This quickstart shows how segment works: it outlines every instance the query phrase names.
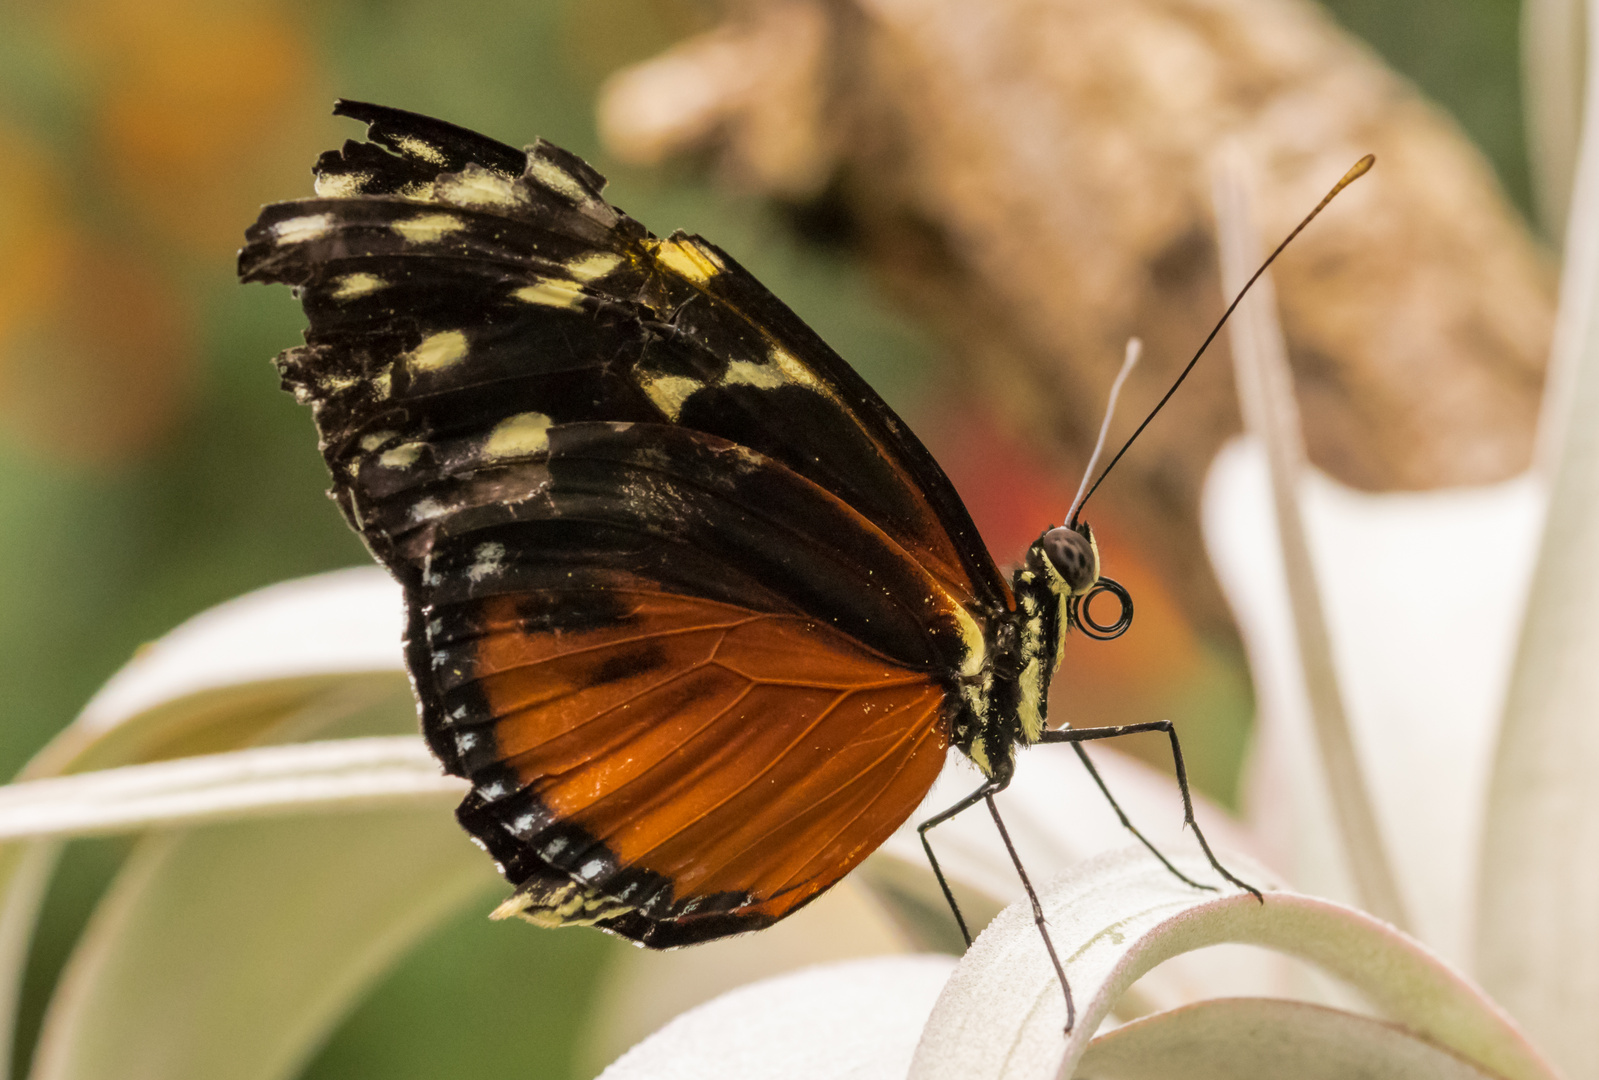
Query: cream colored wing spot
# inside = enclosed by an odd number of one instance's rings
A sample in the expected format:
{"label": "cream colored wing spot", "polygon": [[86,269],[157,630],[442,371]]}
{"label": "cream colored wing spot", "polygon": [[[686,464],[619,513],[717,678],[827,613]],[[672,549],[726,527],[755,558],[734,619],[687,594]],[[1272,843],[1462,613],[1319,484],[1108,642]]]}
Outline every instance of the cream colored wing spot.
{"label": "cream colored wing spot", "polygon": [[770,361],[793,383],[803,386],[836,402],[837,398],[830,387],[817,378],[815,374],[796,357],[781,346],[773,345],[769,354]]}
{"label": "cream colored wing spot", "polygon": [[468,354],[468,343],[464,332],[456,330],[437,333],[426,338],[405,358],[409,370],[420,372],[432,372],[441,370],[462,360]]}
{"label": "cream colored wing spot", "polygon": [[415,136],[401,135],[394,140],[396,146],[405,154],[436,166],[444,166],[447,162],[446,156],[439,150],[431,144]]}
{"label": "cream colored wing spot", "polygon": [[415,464],[422,454],[425,444],[420,442],[411,442],[394,447],[380,455],[377,460],[379,465],[393,469],[406,469]]}
{"label": "cream colored wing spot", "polygon": [[320,174],[316,176],[314,184],[315,193],[322,198],[344,198],[357,196],[362,194],[367,184],[371,182],[373,173],[365,171],[338,174]]}
{"label": "cream colored wing spot", "polygon": [[335,300],[346,301],[370,294],[386,287],[388,283],[384,279],[372,274],[357,272],[341,277],[330,296]]}
{"label": "cream colored wing spot", "polygon": [[334,223],[332,214],[323,213],[286,219],[277,223],[271,227],[274,239],[280,243],[303,243],[319,239],[332,230]]}
{"label": "cream colored wing spot", "polygon": [[441,200],[477,208],[509,209],[520,205],[522,201],[511,181],[500,175],[475,164],[470,164],[458,174],[440,178],[435,182],[434,195]]}
{"label": "cream colored wing spot", "polygon": [[532,284],[515,290],[512,295],[523,302],[561,308],[577,308],[584,294],[580,286],[570,281],[548,278],[539,278]]}
{"label": "cream colored wing spot", "polygon": [[640,387],[646,395],[667,418],[676,422],[688,397],[702,388],[704,384],[698,380],[684,376],[651,376],[640,374]]}
{"label": "cream colored wing spot", "polygon": [[328,396],[334,396],[351,390],[358,386],[360,382],[358,376],[329,374],[318,380],[318,386]]}
{"label": "cream colored wing spot", "polygon": [[413,506],[408,516],[414,522],[420,523],[430,521],[446,515],[450,512],[450,508],[436,499],[423,499]]}
{"label": "cream colored wing spot", "polygon": [[590,194],[578,181],[562,168],[545,158],[530,155],[527,170],[528,174],[540,184],[576,202],[585,203],[591,200]]}
{"label": "cream colored wing spot", "polygon": [[495,908],[489,917],[494,920],[517,917],[547,929],[569,926],[589,925],[627,913],[634,908],[587,886],[571,881],[556,885],[542,883],[525,886]]}
{"label": "cream colored wing spot", "polygon": [[392,223],[391,229],[403,239],[412,243],[435,243],[450,234],[466,228],[466,223],[456,216],[442,213],[421,215]]}
{"label": "cream colored wing spot", "polygon": [[750,361],[735,361],[729,364],[721,381],[723,385],[744,385],[762,389],[773,389],[790,384],[789,381],[777,366],[769,364],[760,364]]}
{"label": "cream colored wing spot", "polygon": [[574,281],[586,284],[605,276],[617,268],[623,261],[623,256],[609,251],[596,251],[574,258],[561,267]]}
{"label": "cream colored wing spot", "polygon": [[367,434],[361,437],[358,444],[362,450],[368,452],[376,451],[381,446],[392,438],[397,436],[399,432],[391,431],[381,431]]}
{"label": "cream colored wing spot", "polygon": [[482,452],[484,457],[493,460],[530,457],[544,453],[549,449],[548,432],[552,424],[550,416],[534,411],[530,411],[512,416],[498,423],[491,431],[484,444]]}
{"label": "cream colored wing spot", "polygon": [[654,243],[654,256],[660,264],[696,284],[703,285],[725,269],[725,265],[714,252],[688,239],[669,239]]}

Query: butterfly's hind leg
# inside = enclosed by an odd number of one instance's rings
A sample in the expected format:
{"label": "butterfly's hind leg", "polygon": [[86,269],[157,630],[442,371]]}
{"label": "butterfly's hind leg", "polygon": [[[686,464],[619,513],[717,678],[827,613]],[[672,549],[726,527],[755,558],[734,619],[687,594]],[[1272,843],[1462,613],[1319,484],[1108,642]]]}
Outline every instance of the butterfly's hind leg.
{"label": "butterfly's hind leg", "polygon": [[1034,919],[1064,994],[1066,1006],[1065,1030],[1069,1035],[1075,1023],[1075,1004],[1068,980],[1049,933],[1040,902],[992,797],[1007,787],[1010,777],[1006,777],[988,782],[949,808],[921,823],[917,829],[926,855],[968,947],[972,944],[972,938],[954,895],[933,851],[927,835],[932,828],[956,816],[981,801],[986,803],[1007,852],[1018,874],[1032,909]]}
{"label": "butterfly's hind leg", "polygon": [[1226,880],[1250,893],[1263,902],[1260,890],[1235,876],[1217,859],[1195,818],[1192,799],[1179,740],[1174,726],[1170,721],[1162,720],[1135,724],[1090,728],[1065,728],[1043,732],[1040,743],[1067,743],[1071,745],[1124,826],[1174,875],[1191,886],[1203,889],[1213,888],[1194,881],[1176,868],[1132,823],[1116,801],[1081,745],[1085,742],[1108,739],[1146,732],[1162,732],[1168,736],[1184,811],[1184,822],[1192,831],[1210,865]]}

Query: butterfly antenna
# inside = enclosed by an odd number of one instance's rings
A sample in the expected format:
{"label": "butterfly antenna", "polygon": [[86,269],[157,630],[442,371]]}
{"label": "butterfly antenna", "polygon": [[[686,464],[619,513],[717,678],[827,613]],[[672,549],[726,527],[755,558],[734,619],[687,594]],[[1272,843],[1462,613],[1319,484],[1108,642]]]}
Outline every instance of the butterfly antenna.
{"label": "butterfly antenna", "polygon": [[1088,486],[1100,459],[1105,446],[1111,421],[1114,415],[1119,395],[1128,376],[1142,355],[1142,340],[1132,336],[1127,343],[1123,363],[1112,385],[1103,419],[1098,434],[1096,443],[1070,508],[1065,519],[1068,524],[1075,523],[1078,510],[1085,500]]}
{"label": "butterfly antenna", "polygon": [[1375,162],[1375,155],[1369,154],[1362,158],[1348,171],[1270,254],[1239,291],[1191,359],[1169,389],[1112,459],[1085,494],[1075,502],[1073,512],[1068,518],[1067,525],[1075,525],[1077,514],[1149,424],[1176,392],[1219,333],[1244,297],[1283,251],[1342,190],[1369,171]]}

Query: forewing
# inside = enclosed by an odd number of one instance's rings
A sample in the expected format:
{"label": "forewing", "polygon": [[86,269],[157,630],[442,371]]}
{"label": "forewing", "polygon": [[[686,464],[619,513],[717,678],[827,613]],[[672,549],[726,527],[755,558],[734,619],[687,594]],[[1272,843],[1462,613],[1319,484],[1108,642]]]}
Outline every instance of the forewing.
{"label": "forewing", "polygon": [[[405,580],[413,577],[426,553],[366,527],[363,507],[395,497],[366,479],[411,453],[446,454],[461,438],[482,435],[485,415],[526,427],[596,420],[669,423],[724,438],[778,461],[851,505],[977,612],[1010,606],[1009,592],[943,472],[884,402],[813,332],[728,255],[697,237],[656,238],[601,198],[603,178],[574,156],[542,142],[523,153],[448,124],[373,106],[342,102],[338,111],[368,121],[371,140],[324,155],[317,168],[318,198],[268,207],[249,234],[239,265],[244,278],[296,285],[311,321],[306,345],[279,358],[286,385],[314,406],[338,500],[380,557]],[[482,477],[484,460],[440,457],[443,482]],[[411,489],[402,497],[424,503],[430,492]]]}

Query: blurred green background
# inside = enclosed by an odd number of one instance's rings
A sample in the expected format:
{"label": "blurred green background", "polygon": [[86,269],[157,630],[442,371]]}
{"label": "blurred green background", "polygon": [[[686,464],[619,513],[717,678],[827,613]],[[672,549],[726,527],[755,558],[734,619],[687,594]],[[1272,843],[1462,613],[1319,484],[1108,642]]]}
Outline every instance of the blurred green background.
{"label": "blurred green background", "polygon": [[[360,128],[327,115],[335,95],[369,99],[446,117],[520,146],[541,134],[588,157],[612,178],[611,198],[660,233],[681,226],[725,245],[800,312],[912,421],[952,407],[940,394],[936,345],[877,302],[868,282],[838,253],[800,246],[764,207],[726,195],[687,171],[645,174],[608,163],[595,135],[590,104],[604,76],[714,22],[713,7],[691,0],[466,0],[448,5],[407,0],[175,0],[6,0],[0,7],[0,535],[0,770],[16,771],[138,647],[198,611],[262,584],[367,560],[329,502],[308,415],[279,390],[269,357],[298,340],[302,319],[287,290],[237,286],[232,255],[261,202],[310,194],[310,161]],[[459,919],[413,954],[345,1024],[310,1068],[309,1077],[574,1076],[572,1044],[608,943],[590,932],[543,933],[489,924],[476,914]],[[1517,4],[1509,0],[1327,0],[1332,13],[1451,111],[1491,158],[1516,205],[1529,206],[1517,77]],[[64,953],[120,855],[118,843],[76,844],[53,891],[30,977],[20,1061]],[[1209,689],[1222,724],[1200,782],[1227,799],[1249,705],[1240,672],[1172,666]]]}

